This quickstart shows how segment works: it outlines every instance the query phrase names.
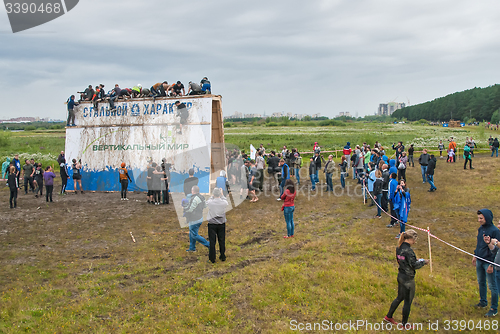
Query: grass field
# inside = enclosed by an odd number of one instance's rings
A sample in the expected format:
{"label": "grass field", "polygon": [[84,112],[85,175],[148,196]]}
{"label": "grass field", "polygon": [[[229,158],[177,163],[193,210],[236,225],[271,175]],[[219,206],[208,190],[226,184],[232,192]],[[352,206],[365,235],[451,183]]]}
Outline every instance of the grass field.
{"label": "grass field", "polygon": [[[207,263],[208,251],[199,247],[195,254],[187,254],[188,233],[180,228],[172,206],[152,207],[146,204],[144,194],[130,194],[131,202],[121,202],[116,193],[57,196],[53,205],[47,206],[44,200],[20,194],[18,210],[8,210],[8,190],[1,188],[0,253],[0,333],[293,333],[291,322],[312,323],[328,320],[337,323],[362,320],[375,324],[381,322],[397,292],[395,251],[397,230],[385,228],[389,218],[374,219],[375,209],[364,206],[356,184],[348,179],[347,192],[334,195],[310,195],[306,182],[296,199],[295,220],[295,239],[283,239],[286,229],[280,203],[273,196],[261,198],[257,203],[246,202],[227,214],[226,262]],[[437,192],[428,194],[429,184],[422,184],[419,167],[409,168],[407,176],[413,200],[408,223],[424,228],[429,227],[435,235],[469,252],[474,250],[478,225],[476,211],[484,207],[491,208],[497,222],[500,216],[498,203],[500,160],[479,153],[473,160],[474,170],[464,170],[461,161],[450,165],[439,159],[435,176]],[[427,265],[416,273],[417,290],[410,317],[411,322],[423,324],[424,333],[429,323],[439,321],[439,332],[445,332],[446,320],[484,321],[483,315],[486,311],[472,308],[479,300],[475,269],[471,264],[471,258],[433,239],[432,243],[433,275]],[[269,148],[278,148],[286,144],[304,151],[317,141],[326,148],[341,148],[347,140],[354,144],[367,141],[371,144],[378,139],[384,146],[399,140],[437,147],[432,138],[458,137],[460,147],[465,137],[472,135],[483,147],[490,133],[479,128],[449,129],[405,125],[399,129],[397,125],[356,125],[342,128],[300,128],[226,128],[226,141],[242,147],[263,143]],[[2,155],[18,152],[36,153],[38,145],[46,148],[45,154],[57,155],[62,148],[64,133],[13,133],[9,139],[9,148],[2,147]],[[418,257],[429,258],[427,237],[421,231],[414,249]],[[207,238],[206,222],[199,233]],[[357,332],[368,333],[381,332],[362,328]],[[394,316],[400,321],[402,304]],[[334,176],[334,185],[339,185],[339,177]],[[132,231],[137,243],[130,237]]]}

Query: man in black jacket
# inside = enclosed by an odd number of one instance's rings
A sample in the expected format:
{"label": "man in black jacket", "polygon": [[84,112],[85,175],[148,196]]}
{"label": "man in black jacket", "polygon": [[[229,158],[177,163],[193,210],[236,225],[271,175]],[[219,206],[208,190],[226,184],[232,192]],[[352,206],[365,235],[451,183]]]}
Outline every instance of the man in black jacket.
{"label": "man in black jacket", "polygon": [[421,171],[422,175],[423,183],[426,183],[426,172],[428,165],[429,160],[429,156],[426,149],[423,149],[423,153],[421,154],[419,158],[419,162],[421,166]]}
{"label": "man in black jacket", "polygon": [[279,160],[280,160],[276,155],[275,151],[271,151],[271,153],[267,160],[268,168],[268,173],[270,177],[270,190],[272,190],[273,185],[277,184],[276,174],[282,169],[279,167]]}
{"label": "man in black jacket", "polygon": [[438,189],[434,186],[434,180],[433,175],[434,177],[434,172],[436,165],[436,157],[435,159],[434,155],[430,155],[430,157],[427,168],[426,172],[427,174],[427,179],[431,187],[431,188],[427,191],[432,192]]}

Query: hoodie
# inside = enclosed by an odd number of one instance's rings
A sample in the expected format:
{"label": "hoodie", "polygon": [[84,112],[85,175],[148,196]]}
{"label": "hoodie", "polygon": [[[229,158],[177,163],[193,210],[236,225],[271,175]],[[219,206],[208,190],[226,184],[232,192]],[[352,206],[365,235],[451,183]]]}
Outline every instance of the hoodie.
{"label": "hoodie", "polygon": [[484,241],[483,237],[484,235],[489,236],[492,238],[500,239],[500,231],[497,227],[493,225],[493,216],[492,212],[488,209],[483,209],[478,212],[482,213],[485,218],[485,224],[480,226],[478,229],[476,249],[474,251],[474,255],[482,258],[492,262],[494,261],[494,256],[491,252],[487,245]]}
{"label": "hoodie", "polygon": [[405,191],[401,191],[401,190],[396,191],[394,195],[393,200],[394,209],[398,214],[399,219],[405,223],[408,221],[408,217],[410,209],[411,202],[411,198],[409,189],[405,187]]}
{"label": "hoodie", "polygon": [[390,164],[389,172],[390,174],[395,173],[397,174],[398,172],[396,165],[396,161],[395,159],[391,159],[390,161],[389,159],[389,166]]}
{"label": "hoodie", "polygon": [[8,177],[8,173],[7,171],[9,167],[11,159],[7,157],[5,162],[2,165],[2,178],[4,178],[4,179]]}
{"label": "hoodie", "polygon": [[352,150],[350,146],[350,141],[349,143],[348,141],[346,146],[344,146],[343,153],[345,155],[350,155],[352,152]]}

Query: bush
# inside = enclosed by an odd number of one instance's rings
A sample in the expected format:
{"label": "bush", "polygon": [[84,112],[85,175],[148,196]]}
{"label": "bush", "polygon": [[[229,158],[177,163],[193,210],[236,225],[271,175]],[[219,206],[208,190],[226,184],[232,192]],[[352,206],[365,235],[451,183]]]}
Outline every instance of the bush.
{"label": "bush", "polygon": [[275,127],[279,125],[275,122],[270,122],[265,125],[269,127]]}
{"label": "bush", "polygon": [[10,141],[10,133],[8,132],[3,131],[1,132],[0,133],[0,146],[5,147],[9,145]]}
{"label": "bush", "polygon": [[27,126],[23,129],[26,131],[32,131],[36,130],[36,127],[32,125],[28,125],[30,126]]}
{"label": "bush", "polygon": [[226,124],[225,122],[223,126],[226,128],[228,128],[232,126],[232,123],[226,122]]}
{"label": "bush", "polygon": [[62,126],[60,125],[51,125],[50,128],[51,129],[55,130],[62,129]]}

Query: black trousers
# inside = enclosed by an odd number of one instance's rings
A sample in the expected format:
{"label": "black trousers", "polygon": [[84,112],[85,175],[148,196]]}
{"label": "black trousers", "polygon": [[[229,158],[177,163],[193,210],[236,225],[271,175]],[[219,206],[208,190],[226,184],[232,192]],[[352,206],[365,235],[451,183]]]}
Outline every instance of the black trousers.
{"label": "black trousers", "polygon": [[62,194],[64,194],[66,190],[67,182],[68,178],[67,180],[67,177],[61,177],[62,181],[61,195]]}
{"label": "black trousers", "polygon": [[406,169],[398,169],[398,173],[397,178],[399,182],[402,178],[403,179],[406,181]]}
{"label": "black trousers", "polygon": [[24,185],[26,195],[28,192],[28,183],[31,190],[34,190],[34,186],[33,179],[32,177],[25,177],[24,180]]}
{"label": "black trousers", "polygon": [[35,193],[37,196],[39,192],[41,197],[42,195],[43,197],[43,179],[37,179],[39,180],[35,180],[37,184],[37,188],[35,189]]}
{"label": "black trousers", "polygon": [[390,213],[392,217],[396,217],[394,218],[391,218],[390,224],[393,225],[397,223],[398,222],[395,218],[398,218],[398,214],[394,209],[394,205],[392,201],[389,201],[390,207]]}
{"label": "black trousers", "polygon": [[388,201],[387,194],[388,196],[388,191],[382,191],[382,195],[381,204],[382,209],[386,212],[388,211]]}
{"label": "black trousers", "polygon": [[169,204],[169,196],[168,187],[168,183],[169,182],[165,181],[165,186],[166,190],[161,191],[163,192],[163,202],[161,203],[165,204]]}
{"label": "black trousers", "polygon": [[225,251],[225,224],[212,224],[208,223],[209,248],[209,259],[213,264],[216,260],[216,248],[215,250],[216,242],[216,238],[219,243],[219,248],[220,254],[219,258],[222,262],[226,260]]}
{"label": "black trousers", "polygon": [[50,197],[50,202],[52,202],[53,185],[47,185],[45,186],[46,190],[46,201],[48,202]]}
{"label": "black trousers", "polygon": [[396,298],[392,303],[388,312],[387,317],[392,318],[395,311],[402,301],[404,301],[402,323],[403,325],[407,323],[409,317],[411,306],[415,293],[415,283],[414,278],[408,279],[406,275],[399,274],[397,279],[398,283],[398,294]]}
{"label": "black trousers", "polygon": [[121,198],[127,198],[128,179],[123,179],[120,181],[121,185]]}
{"label": "black trousers", "polygon": [[10,204],[10,208],[14,208],[17,207],[17,188],[13,190],[11,188],[10,193],[10,197],[9,202]]}
{"label": "black trousers", "polygon": [[465,159],[464,165],[464,169],[466,169],[467,162],[469,162],[469,166],[472,170],[472,161],[470,157],[468,155]]}

